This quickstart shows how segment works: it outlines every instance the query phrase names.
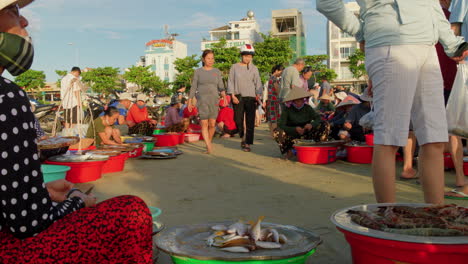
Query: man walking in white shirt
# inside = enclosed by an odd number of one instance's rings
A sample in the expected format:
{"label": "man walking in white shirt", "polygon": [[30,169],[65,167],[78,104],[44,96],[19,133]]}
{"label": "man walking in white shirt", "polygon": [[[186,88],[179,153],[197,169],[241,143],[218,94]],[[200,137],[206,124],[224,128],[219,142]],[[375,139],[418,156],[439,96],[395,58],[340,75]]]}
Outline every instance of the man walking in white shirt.
{"label": "man walking in white shirt", "polygon": [[78,123],[78,105],[81,105],[80,88],[79,82],[79,78],[81,74],[81,71],[79,67],[73,67],[70,73],[67,74],[61,81],[61,94],[62,106],[64,110],[65,128],[69,128],[73,126]]}

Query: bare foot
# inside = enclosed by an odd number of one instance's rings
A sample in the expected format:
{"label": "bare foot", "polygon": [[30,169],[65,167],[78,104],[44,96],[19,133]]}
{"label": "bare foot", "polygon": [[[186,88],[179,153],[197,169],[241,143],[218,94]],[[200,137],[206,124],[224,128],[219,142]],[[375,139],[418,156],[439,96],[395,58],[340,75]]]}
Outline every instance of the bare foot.
{"label": "bare foot", "polygon": [[[462,187],[466,185],[468,185],[468,180],[467,180],[468,178],[464,176],[462,177],[458,177],[457,175],[456,180],[457,178],[456,183],[456,187]],[[460,182],[457,180],[461,178],[461,179],[465,179],[465,182]]]}
{"label": "bare foot", "polygon": [[283,159],[285,160],[289,160],[292,159],[293,155],[294,157],[294,153],[292,151],[288,151],[287,153],[283,155]]}
{"label": "bare foot", "polygon": [[228,138],[232,137],[228,134],[226,134],[221,137],[223,138]]}
{"label": "bare foot", "polygon": [[418,177],[416,176],[417,172],[415,169],[411,168],[412,169],[402,171],[400,178],[407,179],[417,179]]}

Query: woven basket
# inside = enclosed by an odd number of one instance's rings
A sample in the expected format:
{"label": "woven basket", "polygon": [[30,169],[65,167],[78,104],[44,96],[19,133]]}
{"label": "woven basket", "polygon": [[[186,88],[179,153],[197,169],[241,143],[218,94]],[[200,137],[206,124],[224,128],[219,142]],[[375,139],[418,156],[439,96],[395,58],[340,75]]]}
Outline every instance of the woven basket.
{"label": "woven basket", "polygon": [[70,149],[80,149],[80,142],[81,144],[81,149],[85,149],[89,147],[94,143],[94,139],[86,138],[82,138],[75,144],[70,146]]}
{"label": "woven basket", "polygon": [[[57,149],[66,147],[70,147],[71,145],[75,144],[80,141],[79,137],[75,137],[61,137],[69,140],[65,141],[67,142],[55,143],[57,144],[52,143],[48,144],[47,141],[47,140],[40,141],[38,144],[38,149],[41,150],[46,150]],[[42,141],[42,145],[41,143]]]}

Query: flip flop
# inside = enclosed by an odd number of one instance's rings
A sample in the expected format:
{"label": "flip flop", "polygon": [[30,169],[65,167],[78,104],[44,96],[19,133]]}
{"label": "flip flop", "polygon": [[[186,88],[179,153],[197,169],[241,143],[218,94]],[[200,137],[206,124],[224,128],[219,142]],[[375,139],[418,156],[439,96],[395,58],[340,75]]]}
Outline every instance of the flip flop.
{"label": "flip flop", "polygon": [[453,189],[448,193],[452,193],[460,195],[462,197],[454,196],[453,196],[445,194],[444,197],[448,199],[461,200],[468,200],[468,194],[466,194],[460,191],[455,190],[457,189]]}
{"label": "flip flop", "polygon": [[251,152],[251,148],[246,146],[244,146],[243,149],[244,152]]}

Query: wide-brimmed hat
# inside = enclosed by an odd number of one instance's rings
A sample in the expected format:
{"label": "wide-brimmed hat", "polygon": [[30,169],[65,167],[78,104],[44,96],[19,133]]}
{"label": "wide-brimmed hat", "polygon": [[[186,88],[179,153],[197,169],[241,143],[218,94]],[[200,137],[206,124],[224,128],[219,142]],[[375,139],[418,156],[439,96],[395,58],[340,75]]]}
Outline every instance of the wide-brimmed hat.
{"label": "wide-brimmed hat", "polygon": [[335,93],[335,97],[340,100],[344,100],[347,96],[347,95],[346,93],[341,91],[342,92]]}
{"label": "wide-brimmed hat", "polygon": [[181,100],[177,94],[173,96],[172,96],[170,104],[173,105],[180,103],[181,103]]}
{"label": "wide-brimmed hat", "polygon": [[304,88],[295,87],[291,89],[291,90],[288,94],[284,99],[284,102],[292,101],[298,99],[307,98],[311,96],[312,96],[309,92],[305,91]]}
{"label": "wide-brimmed hat", "polygon": [[21,8],[25,7],[26,6],[35,0],[0,0],[0,10],[4,9],[4,8],[16,3]]}
{"label": "wide-brimmed hat", "polygon": [[337,108],[349,105],[356,105],[361,103],[357,98],[351,95],[349,95],[341,101],[336,107]]}
{"label": "wide-brimmed hat", "polygon": [[366,88],[363,93],[360,97],[360,100],[368,102],[372,102],[373,100],[374,99],[370,96],[369,96],[368,92],[368,88]]}
{"label": "wide-brimmed hat", "polygon": [[319,99],[320,100],[331,100],[329,101],[333,100],[333,98],[327,94],[323,94]]}
{"label": "wide-brimmed hat", "polygon": [[130,101],[134,100],[131,94],[129,93],[121,93],[119,96],[119,100],[130,100]]}
{"label": "wide-brimmed hat", "polygon": [[137,99],[137,101],[140,101],[147,102],[149,98],[144,94],[138,94]]}

